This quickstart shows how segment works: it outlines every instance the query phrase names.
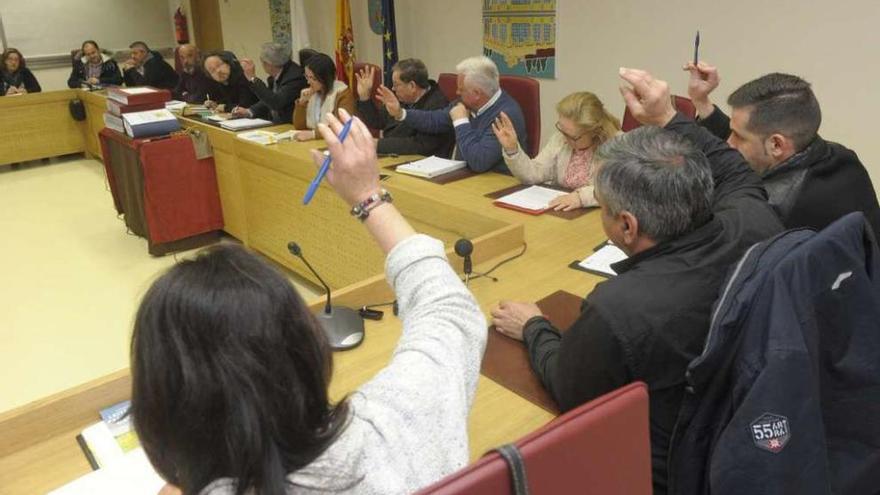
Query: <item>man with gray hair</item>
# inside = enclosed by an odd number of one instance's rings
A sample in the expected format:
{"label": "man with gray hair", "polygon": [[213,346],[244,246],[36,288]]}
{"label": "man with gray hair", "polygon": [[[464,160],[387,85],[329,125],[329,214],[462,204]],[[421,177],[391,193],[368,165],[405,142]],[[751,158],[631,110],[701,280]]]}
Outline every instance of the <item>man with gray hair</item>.
{"label": "man with gray hair", "polygon": [[456,146],[453,158],[466,161],[469,168],[477,173],[492,170],[508,173],[502,154],[502,148],[492,129],[492,124],[502,112],[507,114],[514,126],[522,148],[528,150],[525,120],[519,104],[509,95],[500,89],[498,68],[492,60],[484,56],[466,58],[457,65],[457,94],[459,98],[443,109],[429,110],[403,109],[398,99],[391,90],[383,86],[379,87],[379,95],[389,114],[419,132],[437,134],[454,130],[456,141]]}
{"label": "man with gray hair", "polygon": [[268,75],[266,84],[255,75],[255,65],[251,59],[242,59],[241,63],[245,77],[250,83],[251,90],[257,97],[259,101],[248,109],[238,107],[233,109],[233,115],[237,116],[267,118],[277,124],[292,123],[292,117],[295,100],[299,97],[300,93],[307,85],[303,69],[296,63],[291,60],[291,51],[288,45],[270,42],[262,44],[260,58],[263,68]]}
{"label": "man with gray hair", "polygon": [[782,225],[768,201],[760,179],[750,168],[741,154],[673,109],[667,84],[640,70],[621,69],[621,77],[633,86],[621,89],[630,112],[643,123],[657,127],[642,127],[603,143],[594,155],[599,165],[594,187],[604,232],[629,257],[611,266],[618,275],[595,288],[582,304],[582,314],[566,333],[558,331],[532,303],[502,301],[492,311],[494,325],[502,334],[525,341],[532,367],[563,412],[635,380],[644,381],[649,386],[651,442],[654,494],[667,494],[667,469],[670,440],[686,385],[685,372],[689,363],[701,354],[710,324],[711,311],[727,272],[751,245],[781,232]]}

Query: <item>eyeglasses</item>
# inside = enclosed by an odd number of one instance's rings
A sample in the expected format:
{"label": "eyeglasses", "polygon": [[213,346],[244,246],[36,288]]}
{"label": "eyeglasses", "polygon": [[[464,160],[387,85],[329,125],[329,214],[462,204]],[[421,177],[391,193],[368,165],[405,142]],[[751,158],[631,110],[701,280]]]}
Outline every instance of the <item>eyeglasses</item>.
{"label": "eyeglasses", "polygon": [[577,136],[572,136],[566,133],[561,127],[559,123],[558,121],[555,125],[556,130],[566,138],[574,142],[579,140],[589,134],[588,132],[585,132]]}

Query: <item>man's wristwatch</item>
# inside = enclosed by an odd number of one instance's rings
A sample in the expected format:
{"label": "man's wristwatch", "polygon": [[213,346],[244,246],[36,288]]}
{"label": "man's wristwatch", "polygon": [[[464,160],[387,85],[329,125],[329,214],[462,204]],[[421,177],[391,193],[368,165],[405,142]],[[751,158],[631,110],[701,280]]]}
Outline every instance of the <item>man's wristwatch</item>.
{"label": "man's wristwatch", "polygon": [[371,211],[382,203],[392,203],[393,199],[390,193],[384,189],[380,189],[380,192],[373,194],[363,201],[355,205],[350,212],[352,216],[353,216],[362,222],[368,218],[370,211]]}

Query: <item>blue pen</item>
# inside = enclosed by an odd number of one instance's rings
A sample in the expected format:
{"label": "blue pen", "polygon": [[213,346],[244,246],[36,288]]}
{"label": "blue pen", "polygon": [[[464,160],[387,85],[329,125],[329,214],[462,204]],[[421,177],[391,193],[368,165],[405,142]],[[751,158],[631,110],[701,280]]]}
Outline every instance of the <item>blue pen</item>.
{"label": "blue pen", "polygon": [[[303,199],[303,204],[306,205],[310,202],[329,169],[331,161],[331,156],[328,154],[325,158],[317,174],[310,184]],[[344,126],[339,135],[339,139],[340,143],[344,142],[354,121],[354,117],[352,117]]]}

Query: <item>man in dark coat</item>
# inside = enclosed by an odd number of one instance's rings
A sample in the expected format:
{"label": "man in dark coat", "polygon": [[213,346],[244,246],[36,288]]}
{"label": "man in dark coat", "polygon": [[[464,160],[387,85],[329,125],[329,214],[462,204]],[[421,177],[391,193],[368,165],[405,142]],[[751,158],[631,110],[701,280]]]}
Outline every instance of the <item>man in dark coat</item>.
{"label": "man in dark coat", "polygon": [[153,51],[143,42],[139,41],[130,44],[131,58],[123,64],[124,80],[126,86],[149,86],[164,89],[173,90],[178,83],[178,76],[174,69],[164,60],[159,52]]}
{"label": "man in dark coat", "polygon": [[249,108],[240,107],[232,110],[235,116],[264,118],[272,121],[277,124],[292,124],[292,117],[295,100],[299,97],[300,93],[307,85],[303,69],[297,64],[291,60],[291,49],[283,44],[269,42],[262,45],[260,58],[263,68],[268,75],[266,83],[256,77],[254,61],[242,58],[241,63],[245,78],[249,82],[251,91],[260,100]]}
{"label": "man in dark coat", "polygon": [[880,207],[870,177],[855,152],[837,143],[826,141],[818,135],[822,112],[809,83],[794,75],[775,73],[768,74],[745,84],[731,94],[727,103],[733,108],[730,119],[710,101],[709,95],[718,85],[720,80],[716,68],[703,62],[695,66],[692,62],[684,67],[691,72],[688,92],[697,110],[700,124],[738,150],[762,178],[771,204],[778,212],[786,228],[810,227],[818,231],[849,212],[862,211],[875,232],[880,234]]}
{"label": "man in dark coat", "polygon": [[92,40],[88,40],[82,43],[81,49],[72,59],[72,70],[67,83],[69,88],[78,88],[84,85],[90,86],[123,85],[123,79],[116,61],[106,54],[102,53],[96,42]]}
{"label": "man in dark coat", "polygon": [[[369,66],[357,75],[357,90],[358,94],[357,111],[368,127],[382,131],[376,147],[379,154],[414,154],[428,156],[433,155],[446,158],[450,157],[455,141],[455,135],[452,131],[435,134],[420,132],[406,123],[392,118],[384,107],[379,111],[372,97],[375,67]],[[392,89],[404,108],[423,110],[432,110],[445,108],[449,102],[436,83],[428,78],[428,71],[424,63],[417,59],[403,59],[392,68]]]}
{"label": "man in dark coat", "polygon": [[201,104],[205,102],[212,89],[216,84],[204,71],[201,66],[201,56],[198,48],[192,44],[184,44],[178,47],[177,53],[181,64],[181,69],[178,82],[173,92],[174,98],[188,103]]}
{"label": "man in dark coat", "polygon": [[751,245],[782,231],[780,221],[768,203],[760,180],[738,152],[673,109],[667,84],[642,71],[622,68],[621,76],[634,87],[623,89],[628,108],[639,121],[652,127],[641,127],[603,143],[593,157],[599,165],[594,182],[604,233],[630,257],[611,266],[618,275],[596,286],[583,303],[580,317],[565,333],[554,327],[533,303],[502,301],[491,311],[497,331],[525,342],[533,369],[564,412],[633,381],[644,381],[649,387],[650,428],[654,494],[667,494],[669,445],[686,386],[685,372],[690,362],[702,352],[710,324],[711,310],[729,269]]}

